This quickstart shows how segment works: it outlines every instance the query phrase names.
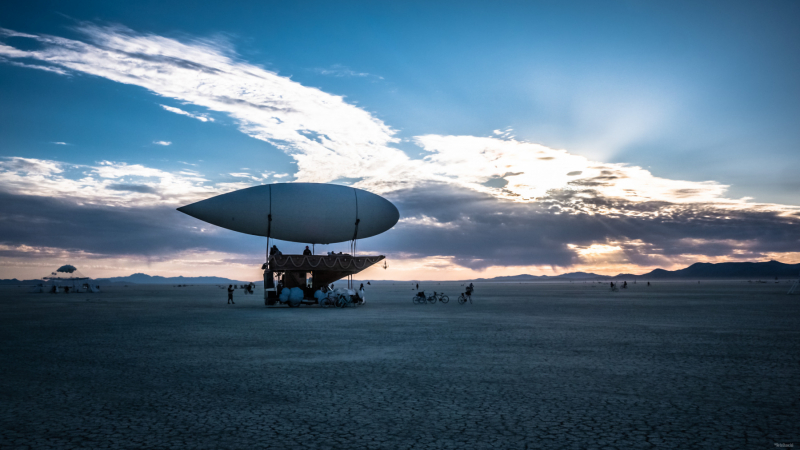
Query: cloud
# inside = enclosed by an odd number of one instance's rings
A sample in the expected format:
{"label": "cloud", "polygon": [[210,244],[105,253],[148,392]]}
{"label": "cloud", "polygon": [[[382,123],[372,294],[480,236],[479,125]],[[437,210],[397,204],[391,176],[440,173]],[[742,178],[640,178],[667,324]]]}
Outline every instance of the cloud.
{"label": "cloud", "polygon": [[59,145],[66,145],[64,146],[72,145],[65,142],[51,142],[52,144]]}
{"label": "cloud", "polygon": [[195,171],[183,170],[176,172],[169,172],[140,165],[105,161],[93,166],[69,164],[56,161],[13,157],[0,160],[0,192],[18,195],[45,197],[68,200],[75,203],[123,207],[150,207],[158,205],[179,206],[206,198],[227,191],[249,187],[251,183],[220,183],[214,184]]}
{"label": "cloud", "polygon": [[[571,208],[572,198],[555,195],[541,201],[521,203],[513,200],[499,200],[488,194],[443,184],[416,187],[393,193],[391,199],[400,208],[402,220],[391,232],[374,238],[372,244],[362,244],[362,249],[371,246],[387,254],[404,254],[403,258],[449,257],[451,265],[480,270],[506,266],[526,267],[535,266],[576,267],[594,265],[595,270],[613,255],[616,265],[651,267],[672,267],[701,260],[761,260],[800,251],[800,237],[796,232],[800,219],[799,214],[787,215],[780,211],[728,210],[700,204],[672,204],[667,215],[663,204],[658,202],[632,202],[602,198],[595,199],[609,209],[636,212],[640,214],[618,214],[560,213]],[[644,214],[660,210],[663,214]]]}
{"label": "cloud", "polygon": [[166,110],[178,114],[183,115],[199,120],[203,122],[214,121],[214,119],[205,114],[193,114],[182,110],[178,108],[165,105],[161,104],[160,106]]}
{"label": "cloud", "polygon": [[118,191],[125,191],[141,193],[158,195],[159,191],[155,187],[151,186],[144,185],[130,184],[110,184],[106,186],[106,189]]}
{"label": "cloud", "polygon": [[3,233],[0,233],[0,265],[3,277],[33,278],[43,276],[63,263],[72,264],[91,277],[126,275],[137,272],[166,275],[226,275],[236,279],[258,279],[263,255],[258,253],[247,255],[254,247],[261,245],[259,239],[209,227],[198,226],[198,222],[168,206],[124,208],[79,204],[61,199],[0,193],[0,201],[5,206],[0,215]]}
{"label": "cloud", "polygon": [[0,47],[0,56],[36,60],[63,68],[145,88],[158,95],[226,114],[235,120],[243,133],[272,144],[293,156],[298,164],[298,180],[324,182],[348,176],[355,172],[389,175],[400,165],[408,165],[406,154],[387,145],[397,141],[394,130],[362,109],[346,103],[343,98],[310,88],[257,66],[237,60],[229,48],[204,40],[183,42],[150,34],[140,34],[123,27],[100,27],[89,25],[79,28],[89,42],[44,35],[25,35],[41,46],[35,50],[22,50],[7,46]]}
{"label": "cloud", "polygon": [[168,146],[172,144],[170,141],[153,141],[153,144],[163,146]]}
{"label": "cloud", "polygon": [[341,78],[344,77],[350,77],[373,78],[383,80],[383,77],[364,72],[358,72],[340,64],[336,64],[328,68],[316,68],[312,70],[321,75],[337,77]]}
{"label": "cloud", "polygon": [[[60,74],[61,75],[68,75],[71,74],[67,71],[56,67],[46,66],[34,64],[28,64],[15,61],[10,61],[5,58],[0,58],[0,62],[8,64],[13,66],[33,69]],[[0,51],[4,50],[2,45],[0,45]]]}
{"label": "cloud", "polygon": [[[598,162],[561,150],[552,149],[542,145],[513,140],[484,137],[427,135],[415,138],[417,143],[431,154],[425,158],[434,174],[473,190],[490,193],[496,197],[526,202],[545,197],[551,189],[570,189],[577,193],[589,190],[604,197],[622,198],[632,202],[661,201],[686,203],[691,202],[730,202],[722,197],[727,187],[714,182],[696,182],[666,179],[655,177],[647,170],[622,164],[611,164]],[[501,178],[508,182],[501,188],[492,188],[484,185],[493,178]]]}

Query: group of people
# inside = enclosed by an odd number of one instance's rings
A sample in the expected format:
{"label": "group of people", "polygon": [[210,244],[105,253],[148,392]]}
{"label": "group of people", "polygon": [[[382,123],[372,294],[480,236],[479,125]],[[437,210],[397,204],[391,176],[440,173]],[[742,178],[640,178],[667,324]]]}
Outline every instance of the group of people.
{"label": "group of people", "polygon": [[[627,281],[623,281],[622,289],[627,289],[628,285]],[[613,290],[615,290],[616,286],[614,282],[610,282],[610,288]],[[647,285],[648,286],[650,286],[650,282],[648,280]]]}
{"label": "group of people", "polygon": [[[281,256],[282,252],[278,249],[276,245],[273,245],[270,249],[269,254],[270,258],[277,256]],[[304,256],[309,256],[314,254],[312,250],[307,245],[301,254]],[[332,251],[328,251],[327,254],[328,256],[349,255],[342,252],[337,253]]]}
{"label": "group of people", "polygon": [[[229,285],[227,289],[228,299],[228,304],[236,304],[233,300],[233,293],[236,289],[233,285]],[[245,294],[254,294],[254,290],[255,284],[251,282],[247,285],[243,285],[242,288]]]}

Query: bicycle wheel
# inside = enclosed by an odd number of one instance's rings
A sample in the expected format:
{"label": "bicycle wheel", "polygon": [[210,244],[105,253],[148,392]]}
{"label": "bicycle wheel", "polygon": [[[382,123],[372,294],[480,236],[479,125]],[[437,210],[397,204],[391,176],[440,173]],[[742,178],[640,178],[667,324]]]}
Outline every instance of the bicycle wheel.
{"label": "bicycle wheel", "polygon": [[322,308],[327,308],[329,305],[329,301],[327,297],[324,297],[319,300],[319,306]]}
{"label": "bicycle wheel", "polygon": [[415,296],[412,297],[412,301],[414,304],[418,304],[419,302],[419,297],[415,295]]}
{"label": "bicycle wheel", "polygon": [[449,302],[449,297],[445,295],[443,295],[440,297],[440,301],[445,304]]}
{"label": "bicycle wheel", "polygon": [[429,303],[434,304],[437,302],[437,298],[434,296],[430,296],[432,297],[428,297],[427,300]]}
{"label": "bicycle wheel", "polygon": [[464,304],[466,301],[466,299],[464,295],[465,294],[461,294],[458,299],[458,303],[460,304]]}
{"label": "bicycle wheel", "polygon": [[344,308],[347,304],[347,300],[345,294],[341,294],[337,297],[336,301],[335,306],[340,308]]}

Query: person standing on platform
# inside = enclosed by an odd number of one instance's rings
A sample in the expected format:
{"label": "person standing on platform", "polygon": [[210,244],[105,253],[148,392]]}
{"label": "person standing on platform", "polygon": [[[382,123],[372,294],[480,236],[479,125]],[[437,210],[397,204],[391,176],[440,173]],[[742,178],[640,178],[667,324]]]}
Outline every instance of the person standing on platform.
{"label": "person standing on platform", "polygon": [[312,251],[310,250],[309,246],[306,246],[304,252],[303,250],[303,255],[305,256],[312,255]]}
{"label": "person standing on platform", "polygon": [[232,285],[229,285],[228,290],[227,288],[228,298],[228,304],[235,304],[235,302],[233,300],[233,295],[234,289]]}

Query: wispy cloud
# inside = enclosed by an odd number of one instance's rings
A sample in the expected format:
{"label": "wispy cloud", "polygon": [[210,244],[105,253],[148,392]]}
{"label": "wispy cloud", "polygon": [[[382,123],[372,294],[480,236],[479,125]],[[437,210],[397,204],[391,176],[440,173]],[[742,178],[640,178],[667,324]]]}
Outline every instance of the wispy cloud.
{"label": "wispy cloud", "polygon": [[205,114],[193,114],[175,107],[173,107],[161,104],[160,106],[166,110],[178,114],[183,115],[199,120],[203,122],[214,121],[214,119]]}
{"label": "wispy cloud", "polygon": [[63,145],[65,146],[72,145],[65,142],[59,142],[55,141],[57,142],[51,142],[52,144],[59,145]]}
{"label": "wispy cloud", "polygon": [[[63,69],[56,67],[47,66],[35,64],[29,64],[16,61],[12,61],[5,58],[0,58],[0,62],[8,64],[13,66],[32,69],[40,70],[55,73],[62,75],[69,75],[69,72]],[[2,52],[6,46],[0,45],[0,52]]]}
{"label": "wispy cloud", "polygon": [[153,141],[153,144],[163,146],[168,146],[172,144],[172,142],[168,141]]}
{"label": "wispy cloud", "polygon": [[236,60],[227,47],[214,45],[207,40],[183,42],[150,34],[139,34],[123,27],[84,26],[80,30],[89,40],[85,42],[45,35],[29,36],[41,45],[39,50],[21,50],[7,46],[0,47],[0,56],[38,60],[67,69],[143,87],[159,95],[227,114],[237,122],[241,131],[250,136],[271,143],[294,157],[299,167],[298,180],[324,182],[346,177],[355,172],[381,174],[384,179],[399,166],[407,165],[408,158],[401,150],[389,147],[390,143],[396,142],[395,131],[367,112],[345,102],[343,98],[310,88],[257,66]]}
{"label": "wispy cloud", "polygon": [[374,78],[375,79],[383,80],[383,77],[365,72],[361,72],[355,71],[341,64],[336,64],[327,68],[316,68],[312,70],[321,75],[337,77],[341,78],[346,77]]}

